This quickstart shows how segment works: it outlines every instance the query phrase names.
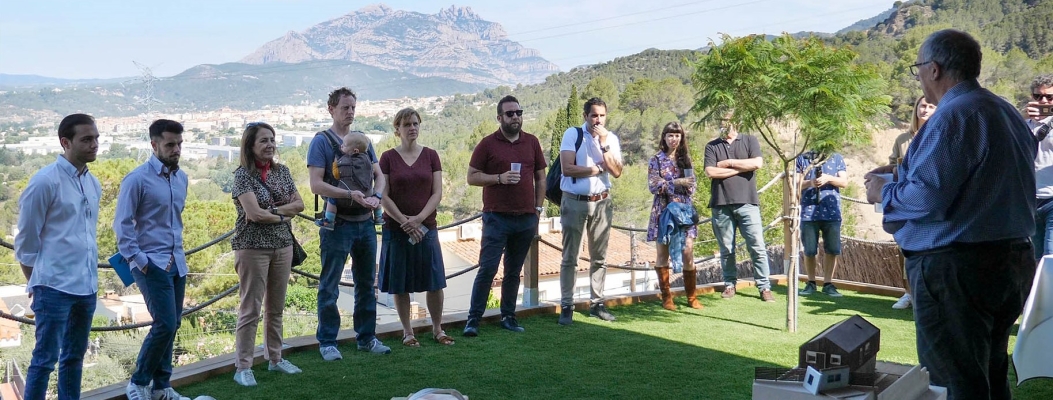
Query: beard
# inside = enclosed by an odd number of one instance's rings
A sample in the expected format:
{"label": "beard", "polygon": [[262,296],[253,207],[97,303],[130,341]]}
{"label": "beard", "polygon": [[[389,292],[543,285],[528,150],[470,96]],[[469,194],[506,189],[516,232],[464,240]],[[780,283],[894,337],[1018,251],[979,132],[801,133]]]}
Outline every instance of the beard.
{"label": "beard", "polygon": [[521,123],[511,122],[513,123],[500,123],[501,129],[505,134],[513,135],[518,135],[521,131]]}
{"label": "beard", "polygon": [[179,158],[178,156],[172,156],[166,158],[158,157],[159,161],[164,165],[170,169],[174,169],[178,168]]}

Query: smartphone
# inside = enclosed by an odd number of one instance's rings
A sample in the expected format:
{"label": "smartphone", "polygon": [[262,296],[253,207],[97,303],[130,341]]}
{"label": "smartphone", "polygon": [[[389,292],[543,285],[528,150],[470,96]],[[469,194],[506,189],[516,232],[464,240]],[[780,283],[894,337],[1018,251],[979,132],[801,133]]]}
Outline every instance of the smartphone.
{"label": "smartphone", "polygon": [[[426,227],[422,225],[420,229],[422,237],[430,230]],[[409,243],[412,245],[416,245],[418,242],[411,236],[409,239]]]}

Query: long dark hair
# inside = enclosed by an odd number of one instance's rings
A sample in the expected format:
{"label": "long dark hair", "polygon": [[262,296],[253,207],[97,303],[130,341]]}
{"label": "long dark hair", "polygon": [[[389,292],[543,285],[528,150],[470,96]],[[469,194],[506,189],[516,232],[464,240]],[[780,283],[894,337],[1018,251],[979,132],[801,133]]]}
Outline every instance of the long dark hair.
{"label": "long dark hair", "polygon": [[[659,138],[659,148],[668,155],[674,158],[678,167],[683,170],[692,168],[692,162],[690,158],[688,147],[687,132],[678,122],[674,121],[665,125]],[[677,133],[681,134],[681,139],[674,155],[669,154],[670,150],[664,138],[667,133]]]}

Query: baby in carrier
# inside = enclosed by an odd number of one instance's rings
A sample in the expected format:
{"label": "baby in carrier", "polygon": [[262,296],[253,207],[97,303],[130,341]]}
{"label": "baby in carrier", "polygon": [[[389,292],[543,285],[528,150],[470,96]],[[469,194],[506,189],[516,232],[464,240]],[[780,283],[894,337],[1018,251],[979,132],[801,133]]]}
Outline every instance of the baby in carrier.
{"label": "baby in carrier", "polygon": [[[335,159],[331,168],[333,177],[337,182],[338,187],[349,190],[362,192],[364,197],[373,196],[373,166],[367,153],[368,139],[362,132],[352,131],[345,136],[340,149],[343,154]],[[372,211],[348,198],[327,198],[324,218],[317,220],[316,224],[324,229],[333,230],[337,214],[359,214]]]}

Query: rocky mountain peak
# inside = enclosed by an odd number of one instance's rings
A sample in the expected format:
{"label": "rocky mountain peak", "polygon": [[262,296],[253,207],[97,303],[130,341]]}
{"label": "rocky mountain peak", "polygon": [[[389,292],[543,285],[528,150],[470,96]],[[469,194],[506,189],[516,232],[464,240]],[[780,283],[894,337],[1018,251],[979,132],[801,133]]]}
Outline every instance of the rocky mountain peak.
{"label": "rocky mountain peak", "polygon": [[264,64],[274,62],[296,63],[317,60],[346,60],[390,70],[396,70],[422,77],[444,77],[475,84],[495,85],[539,82],[559,69],[556,65],[540,57],[539,53],[508,39],[505,31],[499,23],[487,21],[468,7],[449,6],[431,14],[393,9],[383,4],[373,4],[351,13],[313,26],[301,32],[291,32],[267,43],[240,61],[249,64]]}

